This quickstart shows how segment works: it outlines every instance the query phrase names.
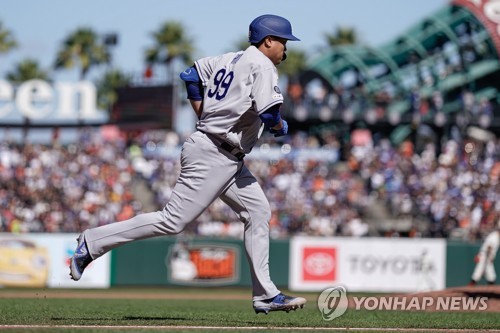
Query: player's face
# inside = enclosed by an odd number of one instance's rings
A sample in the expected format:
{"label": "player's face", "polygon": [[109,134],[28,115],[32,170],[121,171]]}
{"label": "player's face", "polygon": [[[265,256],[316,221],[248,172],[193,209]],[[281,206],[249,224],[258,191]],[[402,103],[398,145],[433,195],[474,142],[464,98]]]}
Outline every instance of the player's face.
{"label": "player's face", "polygon": [[286,52],[287,48],[286,47],[287,40],[282,38],[272,36],[271,39],[271,56],[270,58],[274,65],[278,65],[279,64],[286,59]]}

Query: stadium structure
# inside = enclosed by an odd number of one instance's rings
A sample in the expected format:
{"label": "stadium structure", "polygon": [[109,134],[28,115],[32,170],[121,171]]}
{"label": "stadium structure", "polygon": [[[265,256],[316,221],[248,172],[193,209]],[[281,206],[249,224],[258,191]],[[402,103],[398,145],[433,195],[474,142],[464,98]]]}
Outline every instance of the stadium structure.
{"label": "stadium structure", "polygon": [[455,0],[445,7],[411,27],[388,43],[379,47],[359,45],[336,46],[312,60],[296,81],[289,82],[288,91],[289,102],[285,106],[286,116],[298,127],[306,128],[319,123],[339,124],[350,129],[360,123],[389,133],[394,141],[400,142],[424,125],[439,137],[450,134],[452,126],[458,127],[458,133],[474,127],[477,135],[489,135],[500,130],[499,94],[500,70],[500,15],[500,2],[484,0]]}

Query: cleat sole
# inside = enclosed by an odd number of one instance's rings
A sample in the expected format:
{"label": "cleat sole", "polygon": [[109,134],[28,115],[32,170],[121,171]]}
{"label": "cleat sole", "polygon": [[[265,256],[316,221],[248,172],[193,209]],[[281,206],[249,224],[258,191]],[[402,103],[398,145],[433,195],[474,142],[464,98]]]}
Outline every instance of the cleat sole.
{"label": "cleat sole", "polygon": [[257,314],[262,312],[266,314],[272,311],[283,311],[287,313],[293,310],[295,312],[298,308],[303,309],[305,305],[306,301],[304,298],[299,297],[293,298],[286,296],[288,298],[281,299],[277,302],[268,300],[269,301],[254,301],[254,310]]}

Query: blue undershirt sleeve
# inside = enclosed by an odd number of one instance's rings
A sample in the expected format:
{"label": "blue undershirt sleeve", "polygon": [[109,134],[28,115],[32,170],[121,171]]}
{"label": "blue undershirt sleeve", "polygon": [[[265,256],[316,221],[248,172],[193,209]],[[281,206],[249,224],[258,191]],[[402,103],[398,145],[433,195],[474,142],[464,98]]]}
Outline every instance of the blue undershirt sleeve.
{"label": "blue undershirt sleeve", "polygon": [[280,122],[281,118],[280,112],[279,111],[281,104],[278,104],[271,107],[267,110],[261,114],[259,116],[266,128],[270,128],[275,126]]}
{"label": "blue undershirt sleeve", "polygon": [[197,71],[195,67],[191,66],[181,73],[180,77],[185,83],[187,94],[187,98],[191,100],[200,101],[203,99],[203,86],[200,79]]}

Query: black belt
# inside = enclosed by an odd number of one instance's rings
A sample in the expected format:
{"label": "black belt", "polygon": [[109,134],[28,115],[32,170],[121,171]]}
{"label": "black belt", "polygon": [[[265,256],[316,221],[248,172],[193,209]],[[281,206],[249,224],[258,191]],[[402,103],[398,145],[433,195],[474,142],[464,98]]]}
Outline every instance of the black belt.
{"label": "black belt", "polygon": [[235,147],[224,141],[220,144],[220,147],[228,152],[234,156],[240,161],[246,156],[243,152],[239,151],[238,151],[235,153],[232,152],[238,148],[235,148]]}
{"label": "black belt", "polygon": [[200,132],[204,134],[217,146],[218,146],[237,158],[239,161],[243,160],[243,159],[246,155],[237,148],[225,141],[222,141],[215,136],[213,135],[200,130],[197,130]]}

